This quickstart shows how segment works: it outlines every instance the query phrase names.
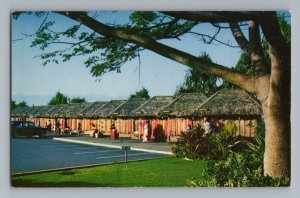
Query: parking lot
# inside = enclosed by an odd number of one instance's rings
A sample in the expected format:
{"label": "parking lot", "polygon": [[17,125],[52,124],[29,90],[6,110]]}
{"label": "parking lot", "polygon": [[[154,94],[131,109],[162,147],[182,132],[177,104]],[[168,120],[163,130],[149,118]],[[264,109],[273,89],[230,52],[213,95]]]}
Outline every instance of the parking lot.
{"label": "parking lot", "polygon": [[[11,146],[11,173],[13,174],[31,172],[55,169],[59,169],[93,165],[110,163],[121,162],[125,161],[124,153],[121,149],[109,148],[70,143],[55,141],[51,139],[43,139],[33,138],[31,139],[23,138],[12,139]],[[161,154],[135,151],[128,151],[128,161],[134,161],[139,160],[156,158],[166,156]]]}

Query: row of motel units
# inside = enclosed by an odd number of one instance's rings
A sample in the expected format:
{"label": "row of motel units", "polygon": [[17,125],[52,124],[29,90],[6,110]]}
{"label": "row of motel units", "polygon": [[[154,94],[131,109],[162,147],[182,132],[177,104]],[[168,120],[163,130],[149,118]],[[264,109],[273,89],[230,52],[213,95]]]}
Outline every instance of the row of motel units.
{"label": "row of motel units", "polygon": [[179,136],[190,125],[194,127],[199,126],[203,126],[204,118],[206,117],[211,118],[216,125],[222,123],[231,122],[235,123],[237,135],[248,136],[254,136],[256,131],[258,121],[261,117],[261,107],[258,101],[245,91],[238,89],[224,89],[217,92],[208,98],[201,93],[185,93],[176,98],[169,96],[155,96],[149,99],[141,98],[131,98],[127,100],[123,100],[99,101],[91,103],[69,104],[27,107],[14,109],[11,113],[12,120],[26,120],[33,121],[36,125],[45,126],[51,122],[52,130],[56,130],[56,123],[59,121],[61,129],[77,130],[80,123],[82,131],[88,131],[96,128],[105,133],[109,133],[112,124],[115,124],[117,131],[122,134],[130,134],[134,133],[143,134],[146,121],[150,120],[151,137],[157,137],[161,135],[165,137],[170,135]]}

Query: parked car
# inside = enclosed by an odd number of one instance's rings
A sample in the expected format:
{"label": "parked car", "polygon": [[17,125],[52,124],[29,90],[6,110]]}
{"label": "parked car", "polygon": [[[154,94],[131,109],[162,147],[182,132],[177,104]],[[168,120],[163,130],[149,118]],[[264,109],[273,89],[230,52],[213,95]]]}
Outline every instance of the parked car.
{"label": "parked car", "polygon": [[40,126],[35,126],[33,122],[27,121],[12,121],[11,124],[11,129],[12,135],[13,137],[22,136],[30,137],[34,136],[38,136],[41,138],[45,137],[47,132],[47,128],[44,128]]}

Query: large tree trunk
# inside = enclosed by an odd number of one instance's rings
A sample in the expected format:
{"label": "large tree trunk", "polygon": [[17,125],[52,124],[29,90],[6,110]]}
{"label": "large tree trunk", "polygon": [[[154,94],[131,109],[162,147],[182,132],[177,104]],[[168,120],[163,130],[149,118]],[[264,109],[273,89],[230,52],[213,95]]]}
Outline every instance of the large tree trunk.
{"label": "large tree trunk", "polygon": [[[282,112],[282,110],[272,109],[272,105],[264,108],[265,122],[266,130],[265,143],[264,166],[264,174],[274,177],[290,177],[290,121],[289,116],[287,112]],[[266,112],[269,112],[269,115],[266,115]],[[288,111],[288,107],[287,107],[285,111]]]}
{"label": "large tree trunk", "polygon": [[[272,62],[273,68],[270,80],[270,88],[265,99],[262,103],[266,129],[265,142],[264,167],[264,174],[274,177],[290,177],[290,141],[291,135],[290,112],[291,107],[290,102],[291,102],[290,81],[290,57],[289,52],[283,56],[277,56],[278,62]],[[284,60],[281,59],[285,56]]]}

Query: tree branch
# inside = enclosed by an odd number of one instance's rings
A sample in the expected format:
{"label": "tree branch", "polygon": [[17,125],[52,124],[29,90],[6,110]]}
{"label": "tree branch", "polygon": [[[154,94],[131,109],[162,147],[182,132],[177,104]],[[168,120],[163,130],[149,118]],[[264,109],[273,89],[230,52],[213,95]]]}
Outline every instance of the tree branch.
{"label": "tree branch", "polygon": [[250,51],[250,55],[254,71],[255,74],[260,75],[258,76],[264,75],[269,73],[263,53],[262,47],[261,44],[261,40],[259,30],[259,26],[257,22],[255,21],[249,21],[249,31]]}
{"label": "tree branch", "polygon": [[234,37],[236,41],[244,52],[246,54],[250,57],[251,52],[250,50],[250,46],[249,42],[244,35],[237,22],[230,22],[229,24]]}
{"label": "tree branch", "polygon": [[21,34],[25,36],[22,38],[15,39],[11,40],[14,42],[15,41],[23,40],[27,38],[31,37],[37,34],[38,30],[39,32],[47,20],[48,19],[49,11],[48,13],[47,11],[46,16],[42,22],[39,27],[34,33],[30,34]]}
{"label": "tree branch", "polygon": [[84,12],[57,12],[60,14],[84,24],[85,25],[100,34],[110,37],[120,39],[125,41],[134,43],[150,50],[156,53],[175,61],[204,72],[210,74],[220,77],[236,85],[241,87],[251,93],[255,93],[255,81],[254,76],[249,76],[233,70],[224,66],[220,65],[210,62],[205,61],[203,58],[199,58],[192,55],[168,46],[157,42],[154,40],[145,36],[119,29],[113,28],[102,23],[90,17]]}
{"label": "tree branch", "polygon": [[[261,20],[261,26],[269,47],[269,52],[271,60],[271,71],[270,84],[270,88],[269,101],[276,101],[276,104],[281,104],[285,102],[289,103],[290,101],[291,71],[291,49],[290,43],[286,42],[280,28],[275,11],[264,16],[263,20]],[[277,94],[284,92],[286,94]],[[281,95],[283,97],[277,97]]]}
{"label": "tree branch", "polygon": [[187,11],[166,11],[168,12],[163,12],[164,14],[178,18],[194,21],[201,22],[205,22],[218,23],[229,22],[246,21],[251,20],[258,19],[261,13],[259,12],[239,12],[221,11],[209,12],[195,11],[191,12]]}
{"label": "tree branch", "polygon": [[[232,27],[228,26],[222,26],[217,23],[211,23],[214,27],[222,29],[229,29]],[[238,25],[241,27],[242,26],[248,26],[248,24],[247,23],[243,23]]]}
{"label": "tree branch", "polygon": [[[196,32],[190,31],[191,32],[186,32],[192,34],[193,34],[197,36],[201,36],[204,43],[212,43],[212,41],[214,41],[223,45],[234,48],[241,47],[237,45],[232,45],[228,43],[226,43],[223,41],[216,39],[216,38],[209,35]],[[208,42],[203,38],[207,37],[207,38],[211,40]]]}

